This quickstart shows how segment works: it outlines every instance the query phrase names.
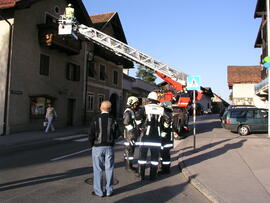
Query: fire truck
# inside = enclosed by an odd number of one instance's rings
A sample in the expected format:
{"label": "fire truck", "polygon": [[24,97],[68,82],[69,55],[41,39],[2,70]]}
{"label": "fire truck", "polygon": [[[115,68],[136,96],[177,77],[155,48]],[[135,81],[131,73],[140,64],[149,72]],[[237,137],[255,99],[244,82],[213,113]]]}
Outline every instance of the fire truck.
{"label": "fire truck", "polygon": [[[120,56],[154,71],[162,80],[169,84],[170,88],[165,90],[157,90],[159,97],[160,102],[167,101],[171,101],[173,105],[173,125],[176,130],[175,139],[181,138],[186,131],[188,131],[188,109],[190,105],[192,98],[192,94],[186,90],[186,80],[188,75],[183,72],[157,60],[150,56],[118,40],[92,27],[89,27],[78,23],[74,15],[74,9],[68,5],[64,14],[59,17],[58,24],[58,35],[71,35],[77,39],[82,38],[90,41],[110,51],[119,56]],[[201,98],[202,95],[198,90],[197,95],[197,99]]]}

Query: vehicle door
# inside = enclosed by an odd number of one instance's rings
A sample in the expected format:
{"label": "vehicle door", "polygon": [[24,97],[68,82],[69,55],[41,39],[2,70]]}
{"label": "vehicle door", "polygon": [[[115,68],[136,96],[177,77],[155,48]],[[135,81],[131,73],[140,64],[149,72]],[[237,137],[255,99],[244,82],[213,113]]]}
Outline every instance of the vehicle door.
{"label": "vehicle door", "polygon": [[260,116],[260,129],[258,130],[266,132],[268,131],[268,110],[266,109],[258,109]]}
{"label": "vehicle door", "polygon": [[267,110],[260,109],[256,109],[255,111],[254,109],[254,117],[253,121],[254,123],[252,131],[267,131],[268,125],[268,114]]}

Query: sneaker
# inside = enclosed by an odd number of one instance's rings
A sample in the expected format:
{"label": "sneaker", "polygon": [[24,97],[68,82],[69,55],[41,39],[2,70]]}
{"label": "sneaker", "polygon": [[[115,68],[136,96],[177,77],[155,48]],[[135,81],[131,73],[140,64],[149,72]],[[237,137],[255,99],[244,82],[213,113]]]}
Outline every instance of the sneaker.
{"label": "sneaker", "polygon": [[108,197],[113,196],[113,193],[109,194],[105,195]]}
{"label": "sneaker", "polygon": [[91,194],[94,196],[100,197],[104,197],[104,195],[101,196],[97,195],[93,190]]}

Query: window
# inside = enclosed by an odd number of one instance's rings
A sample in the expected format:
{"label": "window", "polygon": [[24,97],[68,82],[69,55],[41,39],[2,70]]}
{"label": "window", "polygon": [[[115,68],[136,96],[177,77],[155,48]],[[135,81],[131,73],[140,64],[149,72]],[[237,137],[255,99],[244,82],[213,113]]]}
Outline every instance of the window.
{"label": "window", "polygon": [[101,104],[105,99],[105,96],[101,94],[99,94],[98,97],[98,110]]}
{"label": "window", "polygon": [[87,111],[93,111],[94,109],[94,94],[92,93],[88,93],[87,98]]}
{"label": "window", "polygon": [[42,54],[40,54],[40,73],[41,75],[45,75],[48,76],[49,74],[49,67],[50,57],[46,55]]}
{"label": "window", "polygon": [[118,83],[118,72],[117,71],[113,71],[113,82],[116,86]]}
{"label": "window", "polygon": [[101,80],[105,81],[106,77],[106,69],[105,65],[100,64],[100,80]]}
{"label": "window", "polygon": [[48,103],[52,103],[52,99],[45,96],[36,96],[34,97],[30,97],[30,118],[33,119],[37,119],[44,118],[44,116],[46,112],[47,105]]}
{"label": "window", "polygon": [[230,117],[233,118],[245,118],[246,115],[246,111],[231,111],[231,113]]}
{"label": "window", "polygon": [[90,77],[94,77],[96,73],[95,70],[95,63],[90,61],[87,61],[87,66],[88,76]]}
{"label": "window", "polygon": [[67,65],[66,74],[66,78],[67,80],[76,81],[80,81],[80,66],[77,65],[72,63],[68,63]]}

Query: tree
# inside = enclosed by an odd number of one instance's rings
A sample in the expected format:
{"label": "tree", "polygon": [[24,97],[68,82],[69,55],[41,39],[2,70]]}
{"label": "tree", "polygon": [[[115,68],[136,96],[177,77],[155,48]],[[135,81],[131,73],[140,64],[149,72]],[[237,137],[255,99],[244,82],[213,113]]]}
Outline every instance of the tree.
{"label": "tree", "polygon": [[138,69],[136,73],[136,77],[137,77],[142,80],[146,82],[154,84],[156,79],[156,76],[154,75],[154,71],[150,69],[140,65],[139,64]]}

